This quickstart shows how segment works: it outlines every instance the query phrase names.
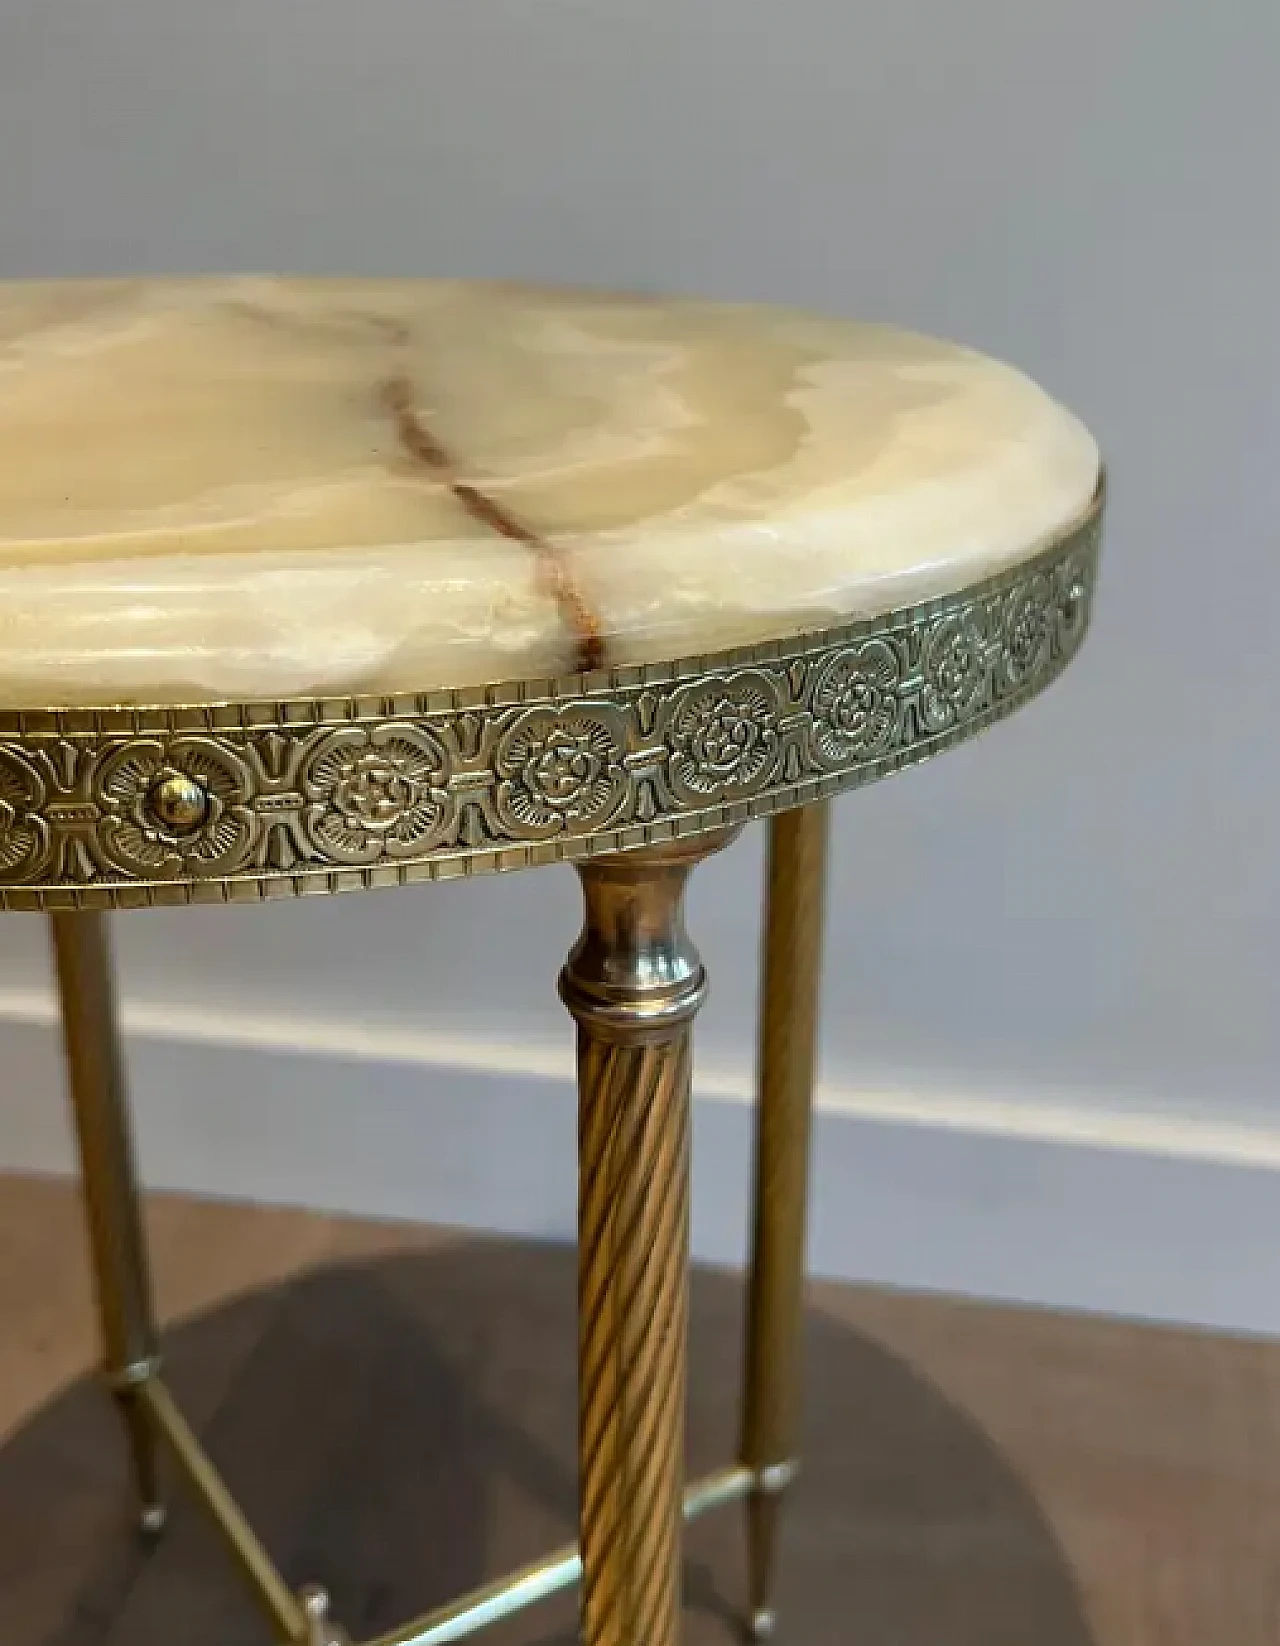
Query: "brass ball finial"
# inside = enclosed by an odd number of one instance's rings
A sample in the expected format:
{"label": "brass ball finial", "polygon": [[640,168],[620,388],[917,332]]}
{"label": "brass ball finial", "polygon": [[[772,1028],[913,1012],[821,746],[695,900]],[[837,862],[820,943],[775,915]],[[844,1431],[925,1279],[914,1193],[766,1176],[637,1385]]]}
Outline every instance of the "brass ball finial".
{"label": "brass ball finial", "polygon": [[198,782],[182,773],[169,772],[157,779],[148,794],[149,808],[163,827],[175,834],[187,834],[198,828],[207,815],[209,800],[208,794]]}
{"label": "brass ball finial", "polygon": [[307,1629],[306,1640],[307,1646],[350,1646],[349,1636],[331,1620],[329,1595],[325,1589],[315,1584],[309,1584],[301,1590],[299,1597]]}

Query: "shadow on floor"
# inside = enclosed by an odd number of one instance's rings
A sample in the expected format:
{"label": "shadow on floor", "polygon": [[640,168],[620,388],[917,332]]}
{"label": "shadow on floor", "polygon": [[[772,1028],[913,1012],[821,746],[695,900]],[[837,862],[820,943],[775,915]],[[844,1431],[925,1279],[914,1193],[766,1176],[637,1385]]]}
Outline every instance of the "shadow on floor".
{"label": "shadow on floor", "polygon": [[[175,1328],[165,1340],[170,1380],[290,1581],[322,1580],[333,1592],[336,1613],[357,1638],[379,1632],[572,1536],[574,1507],[574,1260],[566,1250],[475,1241],[439,1251],[318,1270],[278,1290],[246,1296]],[[976,1425],[896,1355],[816,1311],[807,1320],[806,1462],[786,1523],[780,1596],[783,1641],[822,1646],[1093,1646],[1069,1570],[1035,1502]],[[152,1553],[141,1549],[127,1528],[120,1446],[100,1389],[87,1379],[58,1396],[0,1448],[0,1641],[10,1646],[261,1646],[270,1638],[192,1501],[176,1490],[170,1530]],[[691,1469],[702,1472],[732,1455],[742,1290],[734,1278],[703,1272],[695,1276],[689,1435]],[[685,1646],[736,1640],[742,1583],[740,1510],[730,1506],[691,1530],[687,1542]],[[575,1604],[564,1595],[488,1633],[495,1646],[572,1646]]]}

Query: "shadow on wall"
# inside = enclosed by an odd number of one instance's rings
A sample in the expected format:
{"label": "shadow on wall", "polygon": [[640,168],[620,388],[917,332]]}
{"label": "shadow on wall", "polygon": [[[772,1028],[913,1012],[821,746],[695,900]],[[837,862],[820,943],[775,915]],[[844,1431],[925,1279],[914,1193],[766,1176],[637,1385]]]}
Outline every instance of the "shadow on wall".
{"label": "shadow on wall", "polygon": [[[570,1251],[477,1241],[437,1252],[318,1270],[276,1291],[254,1293],[172,1330],[166,1344],[171,1381],[291,1582],[322,1580],[332,1591],[336,1615],[361,1639],[570,1538],[575,1506],[575,1269]],[[834,1320],[813,1312],[807,1322],[807,1457],[786,1528],[780,1597],[784,1638],[811,1646],[1026,1646],[1093,1646],[1070,1574],[1037,1505],[979,1429],[899,1358]],[[85,1378],[44,1407],[0,1449],[0,1639],[8,1646],[260,1646],[270,1639],[203,1516],[180,1494],[167,1536],[148,1554],[130,1534],[118,1436],[100,1388]],[[690,1468],[701,1473],[732,1454],[742,1293],[735,1279],[705,1272],[695,1276],[690,1409]],[[741,1509],[730,1507],[697,1524],[687,1536],[685,1646],[735,1641],[743,1589]],[[566,1594],[487,1633],[494,1646],[574,1646],[575,1599]]]}

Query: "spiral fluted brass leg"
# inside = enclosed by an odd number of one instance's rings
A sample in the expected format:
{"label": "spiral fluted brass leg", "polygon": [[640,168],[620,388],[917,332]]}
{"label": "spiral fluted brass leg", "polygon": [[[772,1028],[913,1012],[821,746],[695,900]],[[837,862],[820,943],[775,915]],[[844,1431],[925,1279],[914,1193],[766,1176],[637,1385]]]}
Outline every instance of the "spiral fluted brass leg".
{"label": "spiral fluted brass leg", "polygon": [[139,1388],[158,1371],[159,1360],[116,1017],[105,917],[98,913],[53,913],[50,923],[60,989],[69,1084],[83,1173],[83,1192],[103,1340],[105,1371],[120,1408],[140,1501],[140,1522],[143,1530],[153,1534],[163,1527],[164,1511],[159,1492],[155,1438],[137,1398]]}
{"label": "spiral fluted brass leg", "polygon": [[580,1513],[584,1646],[676,1646],[679,1628],[688,1262],[690,1031],[706,989],[703,966],[683,927],[681,904],[685,881],[693,864],[727,842],[727,833],[599,859],[580,867],[586,906],[584,930],[561,976],[561,995],[579,1025],[579,1321]]}
{"label": "spiral fluted brass leg", "polygon": [[773,1588],[781,1495],[795,1473],[800,1334],[807,1203],[810,1119],[815,1060],[824,905],[828,807],[825,802],[775,816],[770,826],[765,944],[761,997],[760,1095],[757,1123],[753,1249],[749,1294],[741,1459],[756,1475],[756,1488],[747,1500],[749,1595],[753,1635],[760,1640],[773,1632]]}

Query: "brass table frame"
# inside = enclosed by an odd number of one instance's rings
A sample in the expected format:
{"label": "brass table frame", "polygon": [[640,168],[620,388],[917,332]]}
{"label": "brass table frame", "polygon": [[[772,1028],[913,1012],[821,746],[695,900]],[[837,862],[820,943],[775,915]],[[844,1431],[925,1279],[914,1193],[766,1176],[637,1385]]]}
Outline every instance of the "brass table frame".
{"label": "brass table frame", "polygon": [[[209,1510],[283,1642],[327,1646],[347,1642],[319,1588],[293,1592],[273,1564],[162,1381],[118,1039],[105,910],[197,901],[231,902],[453,876],[559,860],[576,861],[585,893],[584,929],[561,974],[560,992],[579,1029],[579,1542],[367,1645],[428,1646],[458,1639],[581,1579],[585,1646],[676,1646],[681,1522],[736,1499],[747,1504],[750,1621],[757,1638],[770,1634],[779,1500],[795,1474],[798,1350],[829,795],[916,762],[991,725],[1045,687],[1074,655],[1088,627],[1100,539],[1102,491],[1072,529],[1012,570],[950,595],[834,630],[694,659],[460,692],[286,703],[0,712],[0,905],[50,913],[108,1379],[120,1406],[146,1533],[164,1525],[156,1454],[163,1443]],[[737,1462],[689,1486],[682,1480],[692,1023],[706,990],[705,971],[682,922],[683,887],[691,868],[757,817],[770,816],[753,1234],[741,1437]]]}

